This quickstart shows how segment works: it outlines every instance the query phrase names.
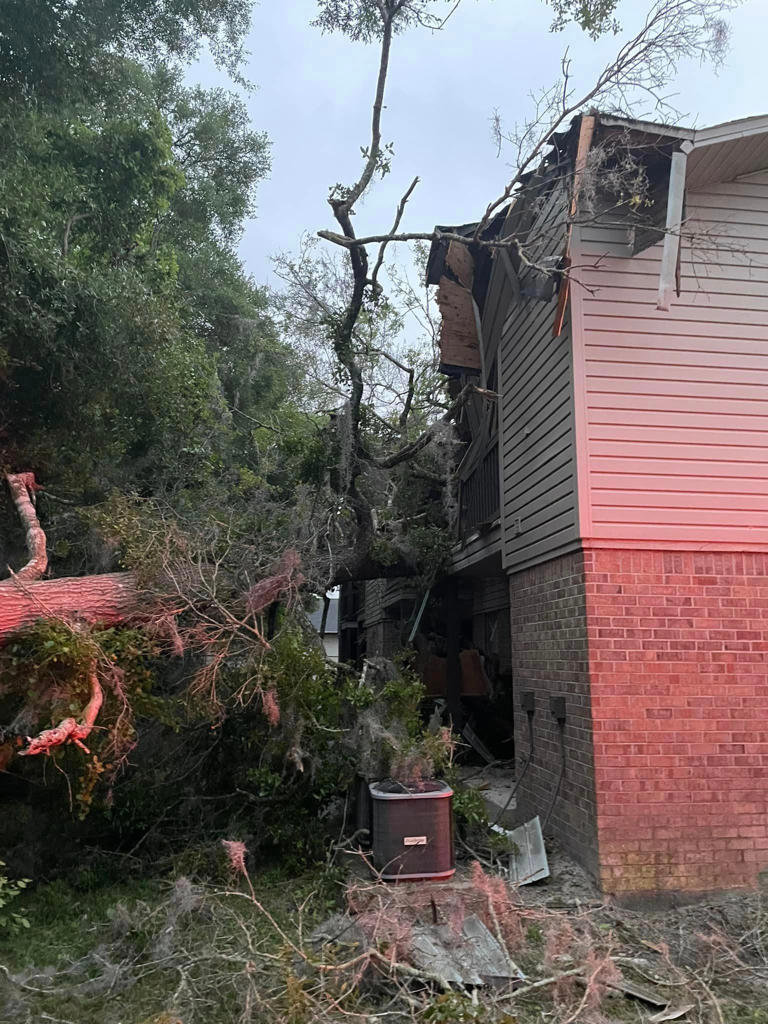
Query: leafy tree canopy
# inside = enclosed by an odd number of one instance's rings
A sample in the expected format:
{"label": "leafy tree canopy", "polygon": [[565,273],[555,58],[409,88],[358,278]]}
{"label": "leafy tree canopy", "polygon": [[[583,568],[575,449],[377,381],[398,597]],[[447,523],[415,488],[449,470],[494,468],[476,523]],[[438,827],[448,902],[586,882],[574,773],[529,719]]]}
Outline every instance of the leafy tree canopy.
{"label": "leafy tree canopy", "polygon": [[[0,52],[0,127],[4,140],[0,164],[0,455],[6,468],[34,470],[46,485],[80,505],[102,500],[113,490],[165,498],[189,508],[217,494],[226,508],[228,488],[250,483],[286,488],[293,462],[276,451],[277,421],[287,422],[297,466],[302,463],[304,436],[315,427],[297,412],[304,379],[301,359],[281,340],[270,316],[268,295],[245,274],[235,249],[245,218],[254,212],[254,191],[269,169],[269,140],[251,125],[243,101],[232,91],[185,86],[179,58],[188,58],[204,38],[234,66],[251,4],[225,0],[82,1],[74,3],[6,4],[0,12]],[[46,517],[54,533],[73,516],[55,508]]]}
{"label": "leafy tree canopy", "polygon": [[125,56],[151,62],[162,58],[188,60],[197,53],[203,41],[207,41],[215,58],[232,72],[236,72],[243,58],[242,43],[250,21],[251,0],[7,0],[0,8],[0,88],[10,95],[23,88],[58,96],[78,89],[94,92],[111,77],[113,60]]}

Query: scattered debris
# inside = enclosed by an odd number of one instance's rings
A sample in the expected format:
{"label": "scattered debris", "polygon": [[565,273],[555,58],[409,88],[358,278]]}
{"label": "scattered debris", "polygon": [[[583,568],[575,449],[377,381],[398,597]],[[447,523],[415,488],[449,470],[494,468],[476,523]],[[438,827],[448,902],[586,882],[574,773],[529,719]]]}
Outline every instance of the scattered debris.
{"label": "scattered debris", "polygon": [[675,1006],[670,1006],[656,1014],[652,1015],[648,1020],[648,1024],[662,1024],[667,1021],[677,1020],[696,1008],[694,1003],[686,1003]]}
{"label": "scattered debris", "polygon": [[514,790],[515,786],[515,776],[513,767],[496,762],[481,768],[472,767],[461,780],[466,786],[479,794],[483,801],[488,819],[508,829],[516,826],[519,820]]}
{"label": "scattered debris", "polygon": [[517,885],[525,885],[542,880],[550,876],[550,871],[539,817],[537,816],[513,830],[507,830],[497,825],[491,825],[492,831],[507,837],[510,845],[509,866],[510,882]]}
{"label": "scattered debris", "polygon": [[444,977],[446,982],[466,987],[475,987],[487,985],[498,987],[515,980],[523,981],[526,977],[479,918],[473,914],[464,920],[460,933],[453,930],[450,925],[430,925],[413,927],[409,958],[415,966],[423,968],[432,974]]}
{"label": "scattered debris", "polygon": [[468,723],[465,723],[461,729],[461,735],[482,759],[489,765],[495,763],[496,759],[492,753]]}
{"label": "scattered debris", "polygon": [[655,1008],[666,1009],[669,1004],[669,998],[646,985],[630,980],[620,974],[615,980],[611,979],[606,982],[607,987],[621,992],[626,996],[639,1000]]}

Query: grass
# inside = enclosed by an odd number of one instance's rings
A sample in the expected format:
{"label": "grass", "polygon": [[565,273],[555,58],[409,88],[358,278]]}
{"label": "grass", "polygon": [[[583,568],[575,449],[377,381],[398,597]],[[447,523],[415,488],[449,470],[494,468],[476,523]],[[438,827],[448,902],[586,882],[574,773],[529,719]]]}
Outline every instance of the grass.
{"label": "grass", "polygon": [[[31,927],[15,933],[0,933],[0,962],[16,980],[12,983],[0,973],[0,1018],[72,1024],[168,1024],[180,1019],[186,1024],[229,1024],[240,1019],[254,987],[282,977],[292,967],[273,925],[248,900],[221,893],[223,887],[195,886],[184,880],[138,880],[84,890],[60,881],[36,887],[15,901],[14,907],[27,918]],[[328,913],[334,901],[335,879],[315,870],[295,878],[273,869],[254,874],[256,893],[289,939],[296,940],[300,930]],[[271,1020],[253,1008],[249,1021]],[[266,961],[254,954],[267,950],[275,959]]]}
{"label": "grass", "polygon": [[31,966],[55,966],[86,955],[93,947],[94,941],[109,923],[110,913],[117,904],[135,905],[138,901],[151,902],[161,899],[168,889],[167,884],[157,880],[138,880],[115,885],[84,890],[62,881],[57,881],[28,890],[13,903],[13,908],[27,918],[31,927],[15,933],[0,930],[0,961],[14,971]]}
{"label": "grass", "polygon": [[[429,1022],[433,1024],[534,1024],[646,1022],[652,1010],[600,985],[599,1003],[580,1005],[587,987],[583,981],[602,959],[620,964],[631,975],[639,963],[639,981],[650,972],[668,978],[669,999],[690,998],[694,1003],[685,1024],[768,1024],[768,963],[762,950],[768,941],[768,918],[759,897],[728,904],[735,919],[731,935],[711,935],[710,914],[691,908],[663,916],[622,915],[617,908],[597,905],[590,912],[541,909],[524,901],[508,905],[498,881],[477,871],[476,885],[494,901],[501,924],[516,924],[513,956],[533,982],[583,965],[582,975],[505,1002],[482,990],[478,1002],[468,993],[450,992],[381,966],[381,954],[402,960],[381,930],[370,944],[379,957],[359,972],[347,968],[359,949],[325,947],[320,968],[306,939],[313,926],[337,908],[342,889],[340,876],[319,869],[298,874],[274,868],[252,873],[253,900],[246,879],[222,876],[220,884],[191,882],[187,877],[137,878],[97,886],[95,877],[83,872],[73,883],[58,881],[26,891],[12,904],[31,923],[29,929],[0,935],[0,1021],[47,1024],[329,1024],[373,1019]],[[406,916],[414,909],[413,890],[384,886],[377,895],[395,907],[398,893]],[[673,960],[665,949],[678,946]]]}

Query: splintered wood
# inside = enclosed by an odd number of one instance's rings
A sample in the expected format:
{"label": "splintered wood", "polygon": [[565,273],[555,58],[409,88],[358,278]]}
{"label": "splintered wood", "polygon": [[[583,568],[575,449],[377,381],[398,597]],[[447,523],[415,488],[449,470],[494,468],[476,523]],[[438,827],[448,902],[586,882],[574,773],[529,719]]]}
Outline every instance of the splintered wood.
{"label": "splintered wood", "polygon": [[480,371],[481,364],[471,292],[459,284],[443,276],[438,287],[436,299],[442,318],[440,337],[441,362],[446,365]]}
{"label": "splintered wood", "polygon": [[436,297],[442,320],[440,338],[441,361],[444,365],[479,371],[481,364],[475,313],[471,291],[474,267],[472,255],[466,246],[451,241],[445,259],[446,273],[441,277]]}

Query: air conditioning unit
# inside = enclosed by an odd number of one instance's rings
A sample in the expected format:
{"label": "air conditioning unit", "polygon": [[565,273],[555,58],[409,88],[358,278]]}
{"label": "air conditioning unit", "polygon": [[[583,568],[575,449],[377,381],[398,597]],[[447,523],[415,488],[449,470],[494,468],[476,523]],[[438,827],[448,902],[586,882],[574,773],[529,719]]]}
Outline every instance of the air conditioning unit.
{"label": "air conditioning unit", "polygon": [[439,781],[424,782],[418,788],[410,789],[397,781],[371,783],[369,788],[372,804],[372,842],[374,866],[382,879],[388,881],[438,880],[450,878],[455,872],[452,802],[453,791],[446,783]]}

